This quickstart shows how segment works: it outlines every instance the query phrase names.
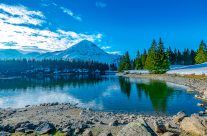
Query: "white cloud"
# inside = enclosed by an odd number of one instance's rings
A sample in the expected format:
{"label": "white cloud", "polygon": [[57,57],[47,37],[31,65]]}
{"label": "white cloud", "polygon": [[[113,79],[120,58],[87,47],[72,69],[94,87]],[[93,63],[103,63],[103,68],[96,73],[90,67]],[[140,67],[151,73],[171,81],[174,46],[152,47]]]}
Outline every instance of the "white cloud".
{"label": "white cloud", "polygon": [[[46,22],[46,19],[41,11],[32,11],[23,6],[12,6],[8,5],[0,4],[0,10],[4,11],[0,13],[0,27],[1,25],[0,32],[1,37],[0,40],[0,48],[7,49],[15,49],[30,50],[34,47],[36,47],[41,50],[55,51],[59,50],[63,50],[70,47],[75,44],[81,41],[82,40],[88,40],[93,42],[101,40],[102,36],[100,33],[94,34],[77,33],[72,31],[67,31],[59,29],[57,30],[52,31],[48,29],[41,29],[37,26],[40,25],[44,22]],[[23,25],[21,24],[28,24],[27,26]],[[33,25],[33,27],[29,27],[29,25]]]}
{"label": "white cloud", "polygon": [[69,9],[62,7],[60,7],[61,10],[68,15],[79,21],[82,21],[82,18],[80,16],[76,15]]}
{"label": "white cloud", "polygon": [[102,46],[101,49],[106,50],[111,48],[111,46]]}
{"label": "white cloud", "polygon": [[121,52],[119,51],[113,51],[111,52],[107,52],[107,53],[115,55],[121,55]]}
{"label": "white cloud", "polygon": [[0,4],[0,18],[3,22],[13,24],[25,24],[36,25],[40,25],[45,22],[45,21],[42,19],[46,17],[41,13],[43,12],[37,11],[32,11],[27,9],[26,7],[22,6],[14,6],[2,4]]}
{"label": "white cloud", "polygon": [[96,2],[96,7],[101,8],[105,8],[107,5],[108,4],[98,1],[100,2]]}

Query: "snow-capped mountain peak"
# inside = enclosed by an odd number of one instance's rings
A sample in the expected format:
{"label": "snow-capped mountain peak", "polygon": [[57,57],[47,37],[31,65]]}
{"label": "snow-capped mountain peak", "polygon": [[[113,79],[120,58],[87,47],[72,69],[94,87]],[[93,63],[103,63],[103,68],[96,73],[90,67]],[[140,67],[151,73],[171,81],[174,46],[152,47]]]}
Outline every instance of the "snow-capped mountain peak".
{"label": "snow-capped mountain peak", "polygon": [[111,64],[114,63],[118,64],[120,57],[121,56],[107,53],[92,42],[91,42],[87,40],[84,40],[74,45],[67,49],[62,51],[52,52],[46,53],[39,56],[38,59],[56,59],[73,60],[89,61],[93,61],[98,62]]}

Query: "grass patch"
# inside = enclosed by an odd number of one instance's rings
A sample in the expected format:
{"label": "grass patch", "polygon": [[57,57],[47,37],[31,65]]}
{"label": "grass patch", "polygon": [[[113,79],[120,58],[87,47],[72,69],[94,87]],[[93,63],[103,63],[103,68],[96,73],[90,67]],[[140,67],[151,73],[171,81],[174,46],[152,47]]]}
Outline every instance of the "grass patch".
{"label": "grass patch", "polygon": [[207,79],[207,76],[205,75],[194,75],[196,74],[187,75],[173,74],[168,74],[168,76],[182,77],[185,78],[200,79]]}

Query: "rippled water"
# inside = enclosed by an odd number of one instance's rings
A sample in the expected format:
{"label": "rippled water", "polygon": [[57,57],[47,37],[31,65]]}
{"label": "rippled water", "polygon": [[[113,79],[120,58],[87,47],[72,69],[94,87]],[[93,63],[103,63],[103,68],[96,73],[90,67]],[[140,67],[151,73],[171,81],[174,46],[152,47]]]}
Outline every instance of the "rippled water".
{"label": "rippled water", "polygon": [[159,112],[169,114],[174,114],[180,111],[184,111],[189,114],[197,112],[203,109],[196,104],[201,101],[195,99],[192,94],[185,92],[186,88],[184,87],[164,82],[149,80],[126,78],[114,76],[95,77],[83,76],[58,76],[56,77],[32,78],[4,79],[0,79],[0,108],[9,108],[7,107],[18,108],[23,107],[27,105],[36,105],[41,103],[60,102],[69,102],[75,104],[77,103],[80,107],[88,107],[94,110],[104,111],[127,112],[141,112],[152,113]]}

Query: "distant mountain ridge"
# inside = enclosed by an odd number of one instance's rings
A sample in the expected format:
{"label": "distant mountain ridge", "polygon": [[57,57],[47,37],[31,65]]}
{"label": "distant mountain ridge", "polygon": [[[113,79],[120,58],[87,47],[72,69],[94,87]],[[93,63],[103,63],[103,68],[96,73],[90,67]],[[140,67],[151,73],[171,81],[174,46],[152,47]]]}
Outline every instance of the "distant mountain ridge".
{"label": "distant mountain ridge", "polygon": [[42,53],[42,54],[37,52],[25,53],[20,52],[22,51],[11,49],[0,49],[0,59],[20,59],[24,58],[29,59],[36,59],[40,60],[45,59],[55,59],[72,60],[91,61],[92,61],[111,64],[112,63],[118,63],[120,58],[120,56],[107,53],[103,50],[98,47],[98,46],[91,42],[86,40],[83,40],[77,44],[65,50],[61,51],[52,52]]}

